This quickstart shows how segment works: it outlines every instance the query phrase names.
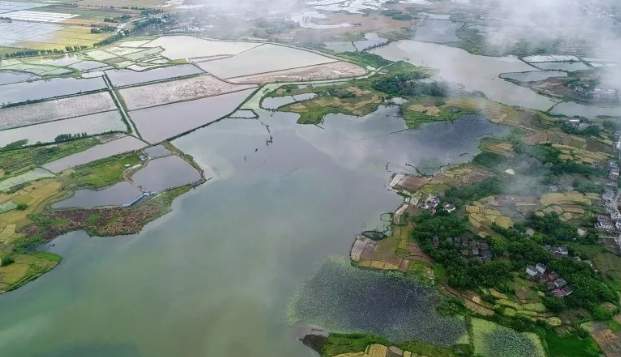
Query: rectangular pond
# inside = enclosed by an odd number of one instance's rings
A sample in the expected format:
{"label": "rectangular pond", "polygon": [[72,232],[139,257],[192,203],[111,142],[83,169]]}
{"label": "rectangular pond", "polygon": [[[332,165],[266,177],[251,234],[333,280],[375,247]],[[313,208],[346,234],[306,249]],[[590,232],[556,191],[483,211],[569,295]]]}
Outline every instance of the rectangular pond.
{"label": "rectangular pond", "polygon": [[566,72],[561,71],[527,71],[529,72],[524,72],[504,73],[500,75],[500,78],[513,80],[522,82],[541,81],[550,78],[560,78],[569,76]]}
{"label": "rectangular pond", "polygon": [[77,79],[75,78],[54,78],[54,79],[31,81],[33,82],[17,83],[0,86],[0,105],[24,102],[28,100],[37,100],[99,90],[107,88],[102,78]]}
{"label": "rectangular pond", "polygon": [[235,110],[253,91],[252,89],[201,99],[154,107],[133,111],[129,113],[132,120],[136,125],[144,140],[153,143],[159,142],[213,122],[227,115]]}
{"label": "rectangular pond", "polygon": [[183,65],[159,68],[141,72],[126,69],[112,70],[105,71],[113,86],[117,87],[168,79],[184,76],[203,73],[200,69],[193,65],[189,64],[185,64]]}
{"label": "rectangular pond", "polygon": [[110,132],[127,132],[127,127],[123,120],[119,111],[111,111],[107,112],[99,113],[68,119],[60,120],[6,130],[0,131],[0,147],[19,140],[28,140],[26,145],[32,145],[39,142],[44,143],[51,143],[55,142],[56,137],[63,134],[72,134],[77,135],[85,133],[90,136]]}
{"label": "rectangular pond", "polygon": [[85,164],[94,161],[127,152],[139,150],[147,146],[147,144],[132,136],[125,136],[125,137],[108,142],[104,144],[98,145],[79,153],[74,154],[44,165],[45,168],[55,173],[60,172],[69,168]]}
{"label": "rectangular pond", "polygon": [[91,94],[60,99],[49,101],[4,108],[0,109],[0,117],[2,120],[0,123],[0,130],[43,123],[57,120],[116,110],[117,108],[109,92],[101,92]]}

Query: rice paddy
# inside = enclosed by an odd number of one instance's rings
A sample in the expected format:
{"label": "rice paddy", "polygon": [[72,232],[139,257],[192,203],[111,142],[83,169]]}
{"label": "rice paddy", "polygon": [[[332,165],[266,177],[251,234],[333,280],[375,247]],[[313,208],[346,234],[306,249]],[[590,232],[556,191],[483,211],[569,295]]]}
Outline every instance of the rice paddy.
{"label": "rice paddy", "polygon": [[156,81],[191,75],[200,74],[204,73],[200,69],[190,64],[154,69],[148,71],[140,72],[129,70],[112,70],[106,71],[106,74],[110,80],[114,87],[119,87],[133,85],[143,83]]}
{"label": "rice paddy", "polygon": [[434,309],[438,298],[435,291],[421,287],[415,283],[374,271],[358,269],[350,266],[349,262],[333,259],[322,264],[312,278],[304,283],[290,304],[290,318],[293,323],[302,322],[320,325],[334,332],[357,332],[362,331],[383,336],[393,341],[416,340],[441,345],[450,345],[456,343],[462,335],[467,334],[465,323],[457,319],[439,316]]}
{"label": "rice paddy", "polygon": [[148,145],[132,136],[125,136],[125,137],[94,146],[82,152],[76,153],[46,164],[42,166],[51,172],[56,173],[73,167],[86,164],[90,162],[95,161],[122,153],[140,150]]}
{"label": "rice paddy", "polygon": [[56,120],[98,113],[117,109],[115,104],[108,92],[101,92],[87,95],[78,96],[37,103],[5,108],[0,109],[0,117],[4,118],[0,125],[0,130],[9,129],[24,126],[44,123]]}
{"label": "rice paddy", "polygon": [[0,86],[0,97],[3,104],[16,103],[24,102],[30,100],[38,100],[74,94],[99,90],[106,88],[105,83],[102,78],[81,79],[69,78],[53,78],[55,79],[12,84]]}
{"label": "rice paddy", "polygon": [[206,125],[226,116],[233,111],[252,93],[253,89],[248,89],[232,93],[190,101],[171,104],[132,111],[129,113],[132,120],[137,127],[143,139],[151,143],[156,143],[179,135],[197,128]]}
{"label": "rice paddy", "polygon": [[127,127],[118,111],[109,111],[68,119],[60,120],[6,130],[0,131],[0,147],[19,140],[27,140],[26,145],[31,145],[37,143],[53,143],[59,135],[67,134],[78,135],[83,135],[85,132],[88,136],[111,132],[127,132]]}
{"label": "rice paddy", "polygon": [[133,110],[165,104],[182,101],[223,94],[255,87],[254,85],[237,85],[228,83],[208,75],[204,75],[195,77],[168,82],[158,83],[143,86],[126,88],[119,91],[128,109]]}
{"label": "rice paddy", "polygon": [[545,351],[538,336],[533,333],[519,333],[509,328],[484,320],[472,318],[472,331],[475,354],[485,357],[546,357]]}
{"label": "rice paddy", "polygon": [[336,62],[337,60],[317,54],[302,50],[268,44],[264,44],[235,56],[229,58],[199,63],[197,65],[204,70],[220,78],[229,78],[245,76],[262,73],[278,71],[295,68],[317,65],[332,62]]}

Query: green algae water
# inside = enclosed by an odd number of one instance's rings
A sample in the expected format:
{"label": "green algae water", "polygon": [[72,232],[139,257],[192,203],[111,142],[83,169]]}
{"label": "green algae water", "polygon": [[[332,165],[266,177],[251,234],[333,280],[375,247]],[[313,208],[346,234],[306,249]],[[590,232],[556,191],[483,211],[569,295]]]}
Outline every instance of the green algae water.
{"label": "green algae water", "polygon": [[287,307],[302,281],[308,280],[319,264],[334,255],[346,256],[357,232],[377,226],[381,213],[394,210],[400,203],[400,197],[386,188],[391,172],[423,162],[440,164],[464,162],[477,152],[477,137],[506,134],[508,130],[478,117],[470,117],[451,124],[439,123],[424,126],[418,131],[405,130],[403,120],[397,117],[397,108],[382,108],[365,119],[330,115],[323,127],[295,125],[295,114],[260,112],[260,119],[226,119],[173,142],[201,164],[210,166],[214,179],[174,201],[172,213],[148,225],[137,235],[107,238],[89,237],[84,232],[75,232],[58,238],[44,247],[63,256],[63,262],[49,273],[17,290],[0,296],[0,350],[2,356],[69,357],[165,357],[176,356],[269,357],[316,356],[314,352],[297,341],[287,321]]}

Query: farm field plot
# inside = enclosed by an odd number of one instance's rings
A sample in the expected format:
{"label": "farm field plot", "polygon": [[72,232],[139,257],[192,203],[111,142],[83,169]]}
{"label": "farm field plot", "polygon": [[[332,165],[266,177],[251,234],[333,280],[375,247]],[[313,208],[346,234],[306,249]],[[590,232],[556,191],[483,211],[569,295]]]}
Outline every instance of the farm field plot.
{"label": "farm field plot", "polygon": [[49,163],[44,165],[43,167],[52,172],[57,173],[72,167],[81,165],[119,154],[127,152],[139,150],[147,146],[147,144],[132,136],[125,136],[125,137],[108,142],[104,144],[94,146],[82,152],[77,153]]}
{"label": "farm field plot", "polygon": [[253,85],[240,85],[230,84],[208,75],[185,79],[136,87],[125,88],[119,91],[129,110],[133,110],[175,102],[188,100],[218,95],[256,87]]}
{"label": "farm field plot", "polygon": [[111,70],[105,71],[113,86],[118,87],[126,86],[143,83],[168,79],[178,77],[204,73],[203,71],[193,65],[186,64],[183,65],[161,68],[154,69],[142,72],[138,72],[130,70]]}
{"label": "farm field plot", "polygon": [[108,92],[97,93],[72,97],[37,103],[5,108],[0,109],[0,130],[2,130],[24,126],[38,124],[51,121],[115,110],[117,109],[113,100]]}
{"label": "farm field plot", "polygon": [[230,78],[289,69],[316,65],[333,62],[337,62],[337,60],[313,53],[302,50],[268,44],[266,44],[252,49],[230,58],[223,59],[199,63],[198,66],[204,70],[220,78]]}
{"label": "farm field plot", "polygon": [[247,89],[242,91],[201,99],[166,105],[133,111],[129,113],[133,121],[136,125],[144,140],[151,143],[156,143],[213,122],[227,115],[232,112],[252,93],[253,89]]}
{"label": "farm field plot", "polygon": [[[62,24],[58,22],[38,22],[18,21],[16,20],[9,23],[5,22],[0,23],[0,46],[35,49],[63,49],[67,46],[85,45],[90,46],[94,43],[99,41],[107,36],[107,34],[92,34],[89,27],[85,26],[74,26]],[[43,11],[42,14],[48,14]]]}
{"label": "farm field plot", "polygon": [[0,147],[19,140],[27,140],[26,145],[31,145],[37,143],[53,143],[59,135],[68,134],[79,135],[85,133],[89,136],[111,132],[127,132],[127,126],[123,121],[120,113],[116,110],[111,111],[44,123],[37,125],[33,125],[7,130],[0,131]]}
{"label": "farm field plot", "polygon": [[241,42],[217,41],[208,40],[190,36],[164,36],[142,45],[141,47],[161,47],[165,50],[162,54],[165,58],[173,59],[207,57],[222,55],[235,55],[261,45],[261,43]]}
{"label": "farm field plot", "polygon": [[0,63],[0,69],[9,71],[13,71],[28,72],[37,75],[45,77],[71,73],[71,69],[62,68],[53,66],[33,64],[27,63],[22,63],[18,61],[11,62],[7,61],[3,61],[3,63]]}
{"label": "farm field plot", "polygon": [[18,176],[8,178],[0,182],[0,191],[6,190],[18,185],[43,178],[55,177],[53,176],[55,175],[48,171],[43,169],[39,168],[32,170]]}
{"label": "farm field plot", "polygon": [[314,80],[323,80],[336,79],[360,76],[365,74],[366,70],[361,67],[351,63],[345,62],[335,62],[331,63],[307,67],[267,73],[234,78],[229,81],[235,83],[252,83],[263,84],[275,82],[288,82]]}
{"label": "farm field plot", "polygon": [[69,78],[55,78],[55,79],[13,84],[0,86],[0,105],[11,103],[18,103],[30,100],[37,100],[74,94],[104,89],[106,85],[102,78],[81,79]]}
{"label": "farm field plot", "polygon": [[538,336],[532,333],[519,333],[509,328],[487,321],[476,318],[472,318],[472,324],[473,338],[475,354],[485,357],[496,357],[500,356],[507,357],[546,357],[545,351]]}

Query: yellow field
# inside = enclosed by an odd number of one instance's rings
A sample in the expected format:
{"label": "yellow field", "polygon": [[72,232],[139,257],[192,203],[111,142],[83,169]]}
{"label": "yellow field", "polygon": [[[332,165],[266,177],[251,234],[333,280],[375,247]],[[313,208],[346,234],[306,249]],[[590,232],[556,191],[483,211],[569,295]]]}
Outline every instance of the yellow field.
{"label": "yellow field", "polygon": [[14,284],[22,279],[27,273],[30,268],[30,264],[24,264],[15,262],[7,266],[0,266],[0,282],[7,284]]}

